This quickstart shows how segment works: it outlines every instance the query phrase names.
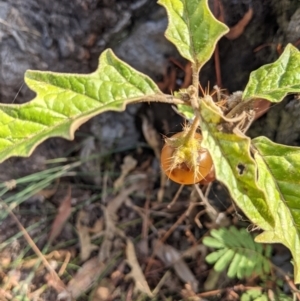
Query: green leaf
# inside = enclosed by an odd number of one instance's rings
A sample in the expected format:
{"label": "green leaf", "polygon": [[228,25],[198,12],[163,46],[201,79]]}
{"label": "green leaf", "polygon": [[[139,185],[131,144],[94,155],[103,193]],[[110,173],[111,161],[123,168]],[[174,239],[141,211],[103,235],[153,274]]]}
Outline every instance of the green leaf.
{"label": "green leaf", "polygon": [[82,124],[92,117],[107,110],[122,111],[127,104],[152,96],[163,95],[153,81],[148,77],[138,72],[117,58],[110,49],[101,54],[99,68],[93,73],[87,75],[71,74],[62,74],[49,72],[27,71],[25,75],[25,80],[28,86],[38,94],[32,101],[21,105],[0,105],[0,162],[12,156],[29,156],[36,146],[47,138],[57,136],[73,140],[75,130]]}
{"label": "green leaf", "polygon": [[255,162],[251,156],[249,151],[250,147],[250,138],[243,136],[239,136],[225,129],[225,125],[221,110],[217,107],[208,95],[200,102],[201,118],[201,128],[203,137],[202,146],[208,149],[212,157],[215,166],[216,178],[226,185],[232,197],[238,205],[253,223],[257,224],[261,228],[266,230],[271,228],[274,223],[274,219],[271,212],[267,206],[266,199],[264,192],[258,188],[256,181],[257,168]]}
{"label": "green leaf", "polygon": [[[241,257],[240,264],[235,272],[236,272],[236,276],[238,279],[242,279],[248,277],[247,269],[247,260],[248,262],[247,254],[248,256],[247,252],[244,251],[243,254],[244,256]],[[259,261],[258,257],[256,260],[257,264]],[[232,274],[231,277],[233,277]]]}
{"label": "green leaf", "polygon": [[213,53],[218,40],[229,31],[227,26],[215,19],[215,18],[210,11],[208,5],[207,0],[159,0],[158,3],[164,6],[168,12],[169,22],[166,32],[166,37],[175,45],[182,56],[188,60],[196,64],[200,67],[207,62]]}
{"label": "green leaf", "polygon": [[187,120],[192,121],[194,119],[195,115],[195,113],[192,107],[184,104],[178,104],[177,107],[177,109],[181,116]]}
{"label": "green leaf", "polygon": [[244,255],[237,253],[234,257],[230,264],[227,274],[229,278],[234,278],[237,273],[238,270],[242,259]]}
{"label": "green leaf", "polygon": [[206,236],[208,237],[204,237],[203,241],[203,245],[204,243],[207,247],[216,248],[221,248],[223,246],[223,242],[221,242],[217,239],[210,236]]}
{"label": "green leaf", "polygon": [[[232,278],[236,277],[240,279],[246,278],[255,273],[260,275],[269,271],[270,267],[270,262],[268,258],[268,252],[265,252],[261,245],[255,243],[251,234],[244,229],[239,230],[232,226],[229,229],[225,228],[221,228],[217,230],[212,230],[209,236],[203,239],[203,244],[210,247],[211,241],[217,240],[219,243],[213,243],[216,247],[216,251],[212,252],[206,256],[206,261],[211,264],[214,264],[214,269],[220,272],[224,270],[228,267],[228,271],[227,273],[228,277]],[[260,248],[256,247],[260,246]]]}
{"label": "green leaf", "polygon": [[[223,255],[226,253],[227,249],[225,248],[223,248],[219,250],[211,253],[207,255],[205,259],[206,259],[207,262],[211,264],[216,262],[221,258],[223,258]],[[204,244],[206,245],[205,242]],[[224,247],[224,244],[223,245]]]}
{"label": "green leaf", "polygon": [[257,150],[255,154],[255,159],[258,165],[258,185],[266,192],[268,205],[274,214],[275,222],[274,227],[256,237],[256,241],[264,243],[281,243],[291,250],[294,260],[294,275],[296,283],[300,283],[300,238],[299,234],[300,224],[300,196],[299,192],[300,182],[300,149],[295,147],[280,145],[272,142],[268,139],[264,137],[259,137],[253,140],[253,144]]}
{"label": "green leaf", "polygon": [[243,301],[268,301],[269,299],[267,295],[261,291],[256,289],[250,289],[243,293],[240,300]]}
{"label": "green leaf", "polygon": [[300,93],[300,54],[299,50],[290,44],[288,44],[278,60],[273,63],[262,66],[257,70],[251,73],[249,81],[243,93],[243,100],[248,101],[254,98],[261,98],[266,99],[272,102],[279,102],[289,93]]}
{"label": "green leaf", "polygon": [[227,249],[223,256],[222,255],[221,259],[216,262],[214,266],[215,271],[220,272],[226,269],[230,262],[231,262],[235,255],[235,252],[233,250],[229,249]]}

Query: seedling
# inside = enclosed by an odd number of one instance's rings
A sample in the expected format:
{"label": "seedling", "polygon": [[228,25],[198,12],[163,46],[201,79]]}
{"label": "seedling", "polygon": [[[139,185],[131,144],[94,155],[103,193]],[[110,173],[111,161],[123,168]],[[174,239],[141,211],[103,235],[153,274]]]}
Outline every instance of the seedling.
{"label": "seedling", "polygon": [[[263,231],[255,238],[258,243],[281,243],[290,249],[294,260],[295,282],[300,284],[300,239],[299,235],[300,219],[299,213],[300,205],[300,148],[276,144],[264,137],[259,137],[252,140],[244,134],[253,119],[255,99],[264,99],[274,103],[281,102],[287,93],[300,93],[300,53],[294,46],[288,45],[278,60],[251,73],[249,81],[241,97],[233,107],[217,104],[210,95],[199,96],[198,88],[199,72],[211,56],[218,40],[228,32],[228,28],[212,16],[207,4],[207,0],[162,0],[158,2],[166,8],[170,20],[165,36],[175,45],[182,56],[191,62],[193,79],[190,89],[169,95],[164,94],[150,78],[138,72],[117,58],[110,49],[101,54],[98,70],[88,75],[54,73],[28,70],[25,74],[25,81],[30,88],[36,92],[36,98],[22,105],[0,105],[0,160],[3,161],[12,156],[29,156],[38,144],[50,137],[58,136],[73,140],[75,130],[86,121],[96,115],[109,110],[122,111],[128,104],[140,102],[161,102],[177,105],[179,111],[193,121],[192,126],[186,129],[184,134],[178,134],[175,145],[167,140],[168,147],[179,150],[177,142],[181,140],[186,148],[190,142],[192,155],[185,150],[184,155],[189,157],[191,161],[185,162],[185,157],[179,160],[179,151],[174,156],[174,151],[167,156],[175,158],[169,161],[165,168],[171,177],[172,170],[183,164],[192,171],[192,181],[196,182],[205,176],[209,168],[201,169],[203,149],[207,150],[212,158],[216,178],[226,186],[235,202],[253,223]],[[200,170],[195,166],[200,162]],[[197,133],[201,131],[202,138]]]}

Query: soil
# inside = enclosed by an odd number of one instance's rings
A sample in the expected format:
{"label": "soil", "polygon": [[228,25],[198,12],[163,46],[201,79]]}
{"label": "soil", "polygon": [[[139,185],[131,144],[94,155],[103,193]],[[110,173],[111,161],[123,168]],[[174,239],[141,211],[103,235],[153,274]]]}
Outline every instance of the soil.
{"label": "soil", "polygon": [[[174,66],[170,61],[175,61],[185,66],[187,62],[182,59],[173,45],[165,39],[164,34],[167,23],[166,11],[152,0],[78,0],[74,1],[18,0],[0,1],[0,102],[5,103],[25,103],[34,97],[23,81],[24,72],[28,69],[47,70],[74,73],[90,73],[96,69],[100,52],[107,48],[112,48],[116,55],[140,71],[148,75],[158,83],[162,83]],[[152,194],[156,195],[159,189],[160,168],[152,150],[145,146],[146,142],[142,129],[143,119],[147,119],[156,133],[166,135],[180,130],[183,121],[168,105],[132,105],[123,113],[109,112],[93,118],[79,130],[73,142],[57,138],[48,140],[39,146],[30,158],[12,158],[0,165],[0,181],[7,181],[20,178],[50,168],[46,160],[64,157],[73,157],[85,158],[96,154],[101,156],[84,164],[76,170],[76,176],[63,179],[59,189],[54,196],[44,197],[32,190],[33,199],[25,199],[17,215],[25,228],[37,221],[45,223],[43,229],[48,233],[55,214],[68,185],[72,186],[72,205],[76,209],[62,233],[55,242],[59,246],[60,242],[73,240],[72,251],[79,253],[78,239],[74,229],[78,213],[83,207],[90,217],[100,208],[91,201],[94,194],[101,195],[101,204],[107,206],[111,187],[119,174],[124,157],[128,154],[137,160],[137,170],[152,177]],[[218,45],[223,87],[231,93],[244,89],[251,71],[278,58],[278,45],[297,42],[300,37],[300,2],[291,0],[241,0],[222,0],[225,22],[230,27],[234,27],[252,6],[254,12],[251,20],[241,35],[232,39],[222,38]],[[251,136],[264,135],[275,141],[291,145],[300,145],[300,127],[297,122],[300,111],[298,103],[289,96],[283,103],[273,108],[253,125],[249,132]],[[152,208],[156,213],[152,224],[159,222],[159,211],[163,211],[165,224],[157,230],[162,236],[187,208],[187,202],[191,197],[188,188],[171,210],[155,201]],[[166,241],[183,252],[190,241],[180,243],[185,231],[191,231],[195,239],[200,239],[208,228],[199,228],[193,223],[186,222]],[[225,210],[230,202],[228,194],[220,184],[215,183],[209,197],[217,208]],[[213,57],[203,68],[200,78],[201,85],[206,88],[208,81],[212,87],[216,82],[215,61]],[[1,223],[0,245],[19,231],[10,217]],[[140,216],[125,205],[118,213],[120,223],[126,223]],[[174,280],[180,288],[168,284],[168,290],[164,290],[164,295],[182,296],[184,287],[175,276]],[[147,279],[153,289],[163,275],[162,262],[157,260],[159,272],[151,274]],[[136,237],[145,231],[145,223],[126,228],[126,235]],[[40,300],[56,300],[59,289],[52,287],[42,294]],[[42,236],[37,245],[42,249],[49,237],[40,229],[28,233],[33,237]],[[169,182],[165,192],[165,200],[171,202],[178,187]],[[131,200],[137,206],[149,206],[145,195],[137,193]],[[10,261],[16,258],[26,244],[25,240],[14,240],[18,244]],[[127,296],[133,289],[132,284],[115,282]],[[180,87],[184,77],[184,72],[176,67],[176,87]],[[118,259],[113,270],[125,275],[128,271]],[[40,287],[46,272],[44,271],[34,279],[34,289]],[[139,258],[141,265],[148,265],[149,253],[145,252]],[[203,263],[192,271],[197,275],[201,275],[201,268],[208,269]],[[107,272],[105,277],[113,282],[112,275]],[[231,281],[225,280],[224,287],[232,285]],[[190,213],[190,221],[199,211]],[[148,248],[139,246],[140,253]],[[76,271],[71,269],[70,275],[74,276]],[[210,5],[213,9],[215,1],[211,0]],[[207,275],[198,276],[204,281]],[[27,187],[20,186],[18,192]],[[70,277],[64,277],[66,284]],[[12,191],[6,198],[16,193]],[[50,220],[48,210],[53,215]],[[108,176],[108,171],[115,174]],[[92,300],[109,300],[100,298]]]}

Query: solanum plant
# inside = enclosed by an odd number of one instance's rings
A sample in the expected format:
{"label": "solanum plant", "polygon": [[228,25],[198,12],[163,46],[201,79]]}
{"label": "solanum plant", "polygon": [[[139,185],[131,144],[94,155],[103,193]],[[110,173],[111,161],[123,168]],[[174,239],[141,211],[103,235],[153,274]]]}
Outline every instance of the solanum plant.
{"label": "solanum plant", "polygon": [[101,54],[98,70],[88,75],[68,74],[34,71],[26,71],[25,81],[30,88],[36,92],[36,98],[22,105],[0,104],[0,162],[12,156],[29,156],[37,145],[49,137],[58,136],[73,140],[75,130],[93,116],[109,110],[122,111],[128,104],[140,102],[161,102],[178,105],[180,111],[192,118],[192,126],[187,128],[188,136],[194,138],[195,129],[199,128],[203,137],[199,141],[201,147],[209,151],[214,165],[216,178],[227,187],[233,199],[250,220],[263,232],[255,238],[258,243],[281,243],[290,249],[294,260],[295,283],[300,283],[300,153],[300,148],[276,144],[264,137],[259,137],[252,140],[246,136],[245,131],[253,119],[253,104],[256,98],[265,99],[271,102],[280,102],[287,94],[300,92],[300,52],[291,45],[287,46],[279,59],[274,63],[264,66],[253,72],[239,102],[231,110],[215,102],[210,95],[199,95],[198,82],[200,69],[212,55],[217,41],[228,32],[228,28],[213,17],[208,7],[207,0],[158,0],[166,9],[170,20],[165,36],[175,45],[182,56],[192,63],[193,83],[187,90],[169,95],[162,93],[154,82],[147,76],[138,72],[117,58],[110,49]]}

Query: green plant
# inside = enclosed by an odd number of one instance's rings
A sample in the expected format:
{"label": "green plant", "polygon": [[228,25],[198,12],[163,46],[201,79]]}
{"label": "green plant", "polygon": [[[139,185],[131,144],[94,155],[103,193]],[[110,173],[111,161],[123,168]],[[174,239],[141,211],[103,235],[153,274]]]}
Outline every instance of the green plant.
{"label": "green plant", "polygon": [[[289,296],[282,291],[282,281],[276,277],[277,272],[275,267],[271,261],[272,250],[271,245],[264,245],[256,243],[252,234],[245,229],[238,229],[234,226],[211,230],[209,236],[204,237],[203,244],[216,250],[208,254],[206,257],[207,262],[214,265],[214,271],[218,274],[226,270],[228,278],[235,278],[246,281],[246,284],[239,286],[238,284],[235,288],[236,291],[243,292],[241,295],[241,300],[246,301],[283,300],[293,300]],[[259,279],[261,283],[256,287],[247,286],[247,279],[251,284],[251,279]]]}
{"label": "green plant", "polygon": [[268,274],[270,272],[271,266],[269,258],[271,253],[271,248],[268,244],[265,249],[262,244],[255,243],[250,233],[243,229],[239,230],[233,226],[228,229],[226,228],[221,228],[217,230],[212,230],[209,235],[203,239],[203,244],[209,247],[217,249],[218,250],[207,255],[206,260],[209,263],[214,264],[214,268],[218,273],[224,270],[228,267],[227,275],[232,278],[236,277],[239,279],[247,278],[255,274],[258,275]]}
{"label": "green plant", "polygon": [[259,291],[260,290],[255,290],[253,289],[251,290],[247,290],[241,297],[241,301],[267,301],[269,300],[267,295],[266,294]]}
{"label": "green plant", "polygon": [[165,35],[177,48],[183,57],[192,62],[193,84],[186,90],[170,95],[163,94],[151,79],[135,70],[117,58],[110,49],[105,51],[100,56],[99,68],[93,73],[86,75],[53,73],[49,72],[28,71],[24,74],[27,85],[38,94],[32,101],[22,105],[0,105],[0,162],[12,156],[29,156],[36,146],[49,137],[58,136],[73,140],[75,130],[82,124],[94,116],[108,110],[122,111],[129,103],[146,102],[161,102],[179,105],[180,112],[193,117],[190,138],[200,126],[203,139],[200,145],[211,153],[217,179],[226,185],[232,197],[252,222],[264,231],[255,238],[258,243],[281,243],[290,249],[294,259],[295,282],[300,284],[300,238],[299,234],[300,218],[298,213],[300,206],[299,183],[300,149],[274,143],[264,137],[259,137],[252,140],[244,134],[254,117],[253,102],[259,97],[276,103],[281,101],[289,93],[299,93],[300,53],[294,46],[288,45],[279,59],[272,64],[264,66],[253,72],[238,104],[228,111],[215,103],[210,95],[199,96],[198,87],[198,80],[200,69],[210,58],[219,39],[228,32],[228,27],[215,19],[209,10],[206,0],[162,0],[158,2],[166,8],[170,22]]}
{"label": "green plant", "polygon": [[[260,291],[259,290],[251,289],[252,290],[248,290],[244,293],[242,295],[240,300],[243,301],[266,301],[270,300],[267,294]],[[292,298],[289,297],[281,293],[279,296],[275,296],[273,299],[273,300],[284,301],[292,301]]]}

